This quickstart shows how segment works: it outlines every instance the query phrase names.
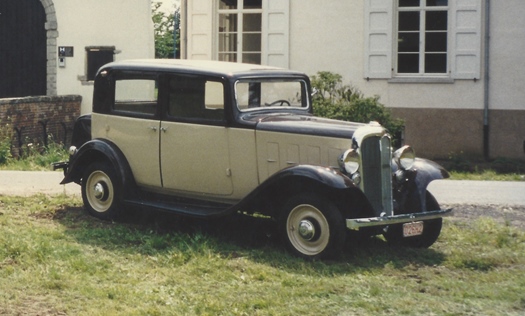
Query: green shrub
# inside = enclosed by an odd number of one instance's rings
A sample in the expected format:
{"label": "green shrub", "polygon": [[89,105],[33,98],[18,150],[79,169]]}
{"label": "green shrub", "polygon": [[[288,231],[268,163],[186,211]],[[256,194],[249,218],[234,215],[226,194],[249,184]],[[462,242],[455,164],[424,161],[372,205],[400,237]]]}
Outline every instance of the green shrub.
{"label": "green shrub", "polygon": [[11,158],[12,160],[11,149],[11,144],[13,133],[11,128],[9,124],[4,125],[0,126],[0,165],[2,164],[6,164]]}
{"label": "green shrub", "polygon": [[370,97],[364,97],[363,93],[358,89],[350,85],[343,85],[341,75],[323,71],[311,77],[312,86],[317,92],[313,98],[313,107],[315,115],[328,118],[340,120],[367,123],[371,121],[377,121],[389,131],[394,139],[394,146],[399,146],[401,143],[402,132],[404,127],[404,122],[400,119],[393,118],[391,113],[384,105],[380,103],[378,96]]}

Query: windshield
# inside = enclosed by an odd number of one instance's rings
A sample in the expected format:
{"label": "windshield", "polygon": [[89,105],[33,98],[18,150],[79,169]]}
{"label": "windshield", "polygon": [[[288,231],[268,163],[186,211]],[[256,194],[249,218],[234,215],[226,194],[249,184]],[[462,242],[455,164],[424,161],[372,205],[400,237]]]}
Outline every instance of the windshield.
{"label": "windshield", "polygon": [[235,86],[236,90],[236,98],[238,110],[247,111],[260,108],[270,108],[283,109],[296,108],[307,109],[309,105],[309,100],[307,92],[306,83],[302,80],[284,80],[241,80],[237,82]]}

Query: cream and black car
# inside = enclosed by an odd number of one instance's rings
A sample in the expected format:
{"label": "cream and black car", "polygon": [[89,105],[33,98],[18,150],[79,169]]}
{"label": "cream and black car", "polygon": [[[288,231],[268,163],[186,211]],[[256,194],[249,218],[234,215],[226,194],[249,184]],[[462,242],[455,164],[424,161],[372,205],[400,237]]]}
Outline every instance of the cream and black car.
{"label": "cream and black car", "polygon": [[[104,220],[126,215],[126,209],[133,206],[212,220],[238,212],[263,215],[273,218],[286,246],[293,254],[306,258],[319,258],[336,255],[341,252],[347,236],[383,234],[388,241],[415,247],[429,247],[435,242],[441,232],[442,218],[451,210],[442,210],[426,187],[431,181],[448,177],[447,172],[434,162],[417,158],[409,145],[393,151],[389,133],[375,121],[367,124],[338,121],[315,117],[312,113],[312,91],[308,77],[303,73],[264,66],[208,61],[162,60],[133,60],[107,64],[100,69],[95,79],[92,113],[78,118],[74,128],[69,162],[55,163],[55,168],[64,168],[65,177],[62,183],[76,182],[81,185],[83,202],[89,213]],[[364,234],[346,234],[350,231],[359,231]]]}

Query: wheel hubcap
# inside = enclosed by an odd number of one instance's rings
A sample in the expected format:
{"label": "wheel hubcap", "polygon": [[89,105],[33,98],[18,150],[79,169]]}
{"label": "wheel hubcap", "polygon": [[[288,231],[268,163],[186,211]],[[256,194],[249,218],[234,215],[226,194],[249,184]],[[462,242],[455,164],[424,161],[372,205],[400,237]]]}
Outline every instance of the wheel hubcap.
{"label": "wheel hubcap", "polygon": [[299,224],[298,231],[300,236],[304,239],[309,241],[313,239],[315,235],[315,227],[311,221],[307,220],[301,220]]}
{"label": "wheel hubcap", "polygon": [[103,184],[99,182],[100,183],[96,183],[94,187],[94,197],[99,200],[101,200],[103,199],[105,194],[105,190]]}

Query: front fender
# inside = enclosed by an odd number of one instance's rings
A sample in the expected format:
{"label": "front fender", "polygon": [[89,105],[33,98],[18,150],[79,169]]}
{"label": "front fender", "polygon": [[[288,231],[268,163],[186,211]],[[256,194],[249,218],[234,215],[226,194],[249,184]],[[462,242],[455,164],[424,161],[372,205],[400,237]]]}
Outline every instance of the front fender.
{"label": "front fender", "polygon": [[420,158],[416,158],[413,167],[416,171],[415,182],[417,193],[419,197],[421,204],[421,209],[424,210],[426,209],[426,194],[427,188],[429,183],[435,180],[449,178],[449,174],[443,167],[436,163],[430,160]]}
{"label": "front fender", "polygon": [[[336,169],[311,165],[296,165],[278,171],[262,183],[234,207],[237,209],[248,210],[251,212],[261,212],[270,215],[274,215],[277,210],[277,206],[281,205],[285,200],[294,194],[308,190],[321,194],[327,193],[339,194],[348,198],[355,195],[345,194],[350,190],[355,192],[360,198],[365,199],[364,195],[356,185],[345,175]],[[260,210],[265,207],[268,209]]]}
{"label": "front fender", "polygon": [[[61,183],[62,184],[73,182],[80,184],[80,182],[86,168],[92,163],[98,160],[104,160],[110,163],[121,180],[124,188],[127,188],[135,182],[127,160],[124,155],[116,145],[108,140],[94,139],[83,144],[72,157],[71,155],[65,176]],[[129,190],[124,190],[125,192]]]}

